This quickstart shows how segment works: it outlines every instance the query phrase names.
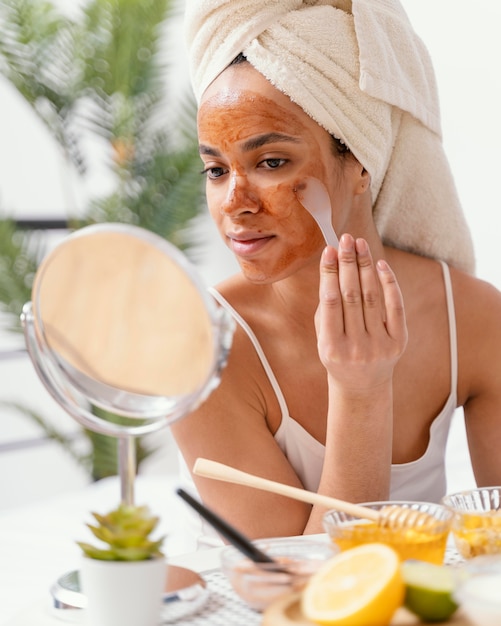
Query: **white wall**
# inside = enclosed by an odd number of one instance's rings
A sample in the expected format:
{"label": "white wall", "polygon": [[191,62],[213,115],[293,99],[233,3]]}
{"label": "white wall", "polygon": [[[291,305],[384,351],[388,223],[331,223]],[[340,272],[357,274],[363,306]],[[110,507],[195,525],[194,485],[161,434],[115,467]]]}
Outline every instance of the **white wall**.
{"label": "white wall", "polygon": [[[498,33],[501,22],[501,4],[496,0],[478,0],[473,4],[464,0],[403,0],[404,5],[415,27],[429,48],[435,63],[442,104],[444,141],[477,250],[477,267],[479,276],[501,287],[501,265],[498,261],[498,233],[496,227],[501,202],[497,188],[499,163],[497,148],[501,141],[501,77],[497,63],[501,56],[501,38]],[[44,128],[8,85],[0,80],[0,211],[16,216],[65,215],[81,208],[89,189],[95,191],[106,187],[107,180],[100,163],[99,145],[94,146],[95,157],[88,180],[83,185],[68,169]],[[49,445],[43,448],[0,454],[0,509],[63,491],[85,483],[85,477],[65,456],[57,446]],[[28,401],[36,408],[50,413],[58,423],[71,430],[76,426],[50,399],[27,362],[16,361],[11,363],[0,362],[0,397]],[[206,282],[212,283],[236,267],[228,253],[219,247],[220,253],[214,255],[216,235],[208,220],[201,220],[197,229],[206,239],[200,255],[200,270]],[[467,457],[460,415],[454,424],[449,447],[452,488],[467,486],[472,482]],[[18,415],[3,412],[0,424],[0,443],[36,434],[36,430]],[[148,472],[169,471],[174,463],[170,438],[165,432],[165,456],[152,459]],[[184,72],[185,60],[179,55],[180,69]]]}

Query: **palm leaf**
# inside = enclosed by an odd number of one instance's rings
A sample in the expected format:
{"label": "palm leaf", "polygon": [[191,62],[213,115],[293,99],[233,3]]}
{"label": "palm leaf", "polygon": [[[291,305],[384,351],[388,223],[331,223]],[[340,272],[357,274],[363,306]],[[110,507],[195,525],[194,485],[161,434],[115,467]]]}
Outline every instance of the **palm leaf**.
{"label": "palm leaf", "polygon": [[165,69],[159,55],[164,37],[164,27],[169,15],[172,3],[168,0],[113,0],[93,0],[84,9],[85,16],[80,33],[82,39],[78,47],[80,60],[84,67],[83,84],[97,92],[109,95],[120,93],[128,98],[149,92],[157,86],[160,75],[165,75]]}
{"label": "palm leaf", "polygon": [[83,172],[85,167],[77,136],[72,128],[75,99],[75,83],[78,78],[78,67],[75,63],[74,54],[74,24],[67,18],[58,13],[56,9],[50,2],[37,0],[0,0],[0,24],[2,24],[2,35],[0,39],[0,72],[12,83],[38,116],[47,126],[73,163]]}
{"label": "palm leaf", "polygon": [[28,418],[32,422],[39,426],[46,438],[57,442],[69,456],[88,471],[89,469],[89,456],[80,451],[81,446],[74,436],[68,436],[51,424],[49,420],[42,415],[26,406],[14,401],[0,401],[0,408],[10,411],[13,410]]}
{"label": "palm leaf", "polygon": [[[0,0],[0,71],[12,84],[47,126],[70,162],[84,175],[89,157],[84,148],[89,134],[103,139],[114,189],[102,196],[91,195],[83,217],[71,225],[76,228],[92,222],[115,221],[136,224],[157,233],[184,249],[189,249],[186,231],[189,221],[203,209],[193,99],[187,96],[176,109],[178,113],[173,117],[166,88],[169,59],[165,49],[167,22],[175,7],[174,0],[89,0],[75,19],[63,17],[49,0]],[[19,328],[19,314],[24,303],[30,299],[33,276],[45,250],[40,234],[18,231],[8,219],[0,221],[0,312],[6,313],[14,326]],[[73,452],[78,463],[85,465],[95,478],[116,474],[117,442],[115,438],[83,430],[91,445],[90,454]],[[41,416],[20,405],[18,410],[44,428],[46,433],[68,449],[69,443]],[[137,441],[138,464],[153,451],[143,439]]]}
{"label": "palm leaf", "polygon": [[31,287],[38,264],[43,255],[44,249],[44,240],[36,233],[19,231],[12,220],[0,220],[0,311],[6,321],[7,330],[14,331],[21,331],[20,316],[23,305],[31,299]]}

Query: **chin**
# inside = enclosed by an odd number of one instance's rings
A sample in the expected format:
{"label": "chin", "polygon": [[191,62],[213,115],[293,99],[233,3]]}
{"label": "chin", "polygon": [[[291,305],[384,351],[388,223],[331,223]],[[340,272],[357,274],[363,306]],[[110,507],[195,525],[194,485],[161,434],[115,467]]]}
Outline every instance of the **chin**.
{"label": "chin", "polygon": [[243,275],[248,281],[254,284],[267,284],[272,283],[279,279],[278,277],[263,269],[251,263],[244,261],[239,261],[239,265]]}
{"label": "chin", "polygon": [[274,262],[259,262],[237,258],[241,271],[246,279],[254,284],[272,284],[288,278],[294,275],[305,271],[309,272],[314,271],[318,276],[318,265],[320,258],[320,252],[312,258],[293,257],[291,256],[281,258]]}

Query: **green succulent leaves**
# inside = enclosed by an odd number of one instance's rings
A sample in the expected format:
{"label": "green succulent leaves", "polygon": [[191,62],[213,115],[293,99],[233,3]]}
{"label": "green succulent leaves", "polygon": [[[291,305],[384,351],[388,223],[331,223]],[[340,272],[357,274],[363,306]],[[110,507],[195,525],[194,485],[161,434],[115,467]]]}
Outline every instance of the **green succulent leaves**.
{"label": "green succulent leaves", "polygon": [[113,561],[140,561],[162,556],[161,547],[165,537],[155,540],[150,540],[150,535],[157,526],[159,518],[150,514],[148,506],[137,506],[122,504],[117,508],[104,515],[93,512],[92,514],[99,525],[86,524],[94,536],[109,547],[99,548],[84,542],[77,542],[85,555],[93,559]]}

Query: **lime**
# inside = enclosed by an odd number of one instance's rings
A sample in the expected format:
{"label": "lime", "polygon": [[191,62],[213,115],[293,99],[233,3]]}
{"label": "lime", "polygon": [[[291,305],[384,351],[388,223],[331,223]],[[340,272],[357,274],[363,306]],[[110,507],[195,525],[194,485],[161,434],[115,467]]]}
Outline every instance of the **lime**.
{"label": "lime", "polygon": [[439,622],[448,620],[458,607],[452,596],[454,589],[454,578],[451,568],[421,561],[406,561],[401,565],[403,579],[405,584],[405,606],[424,621],[429,622]]}

